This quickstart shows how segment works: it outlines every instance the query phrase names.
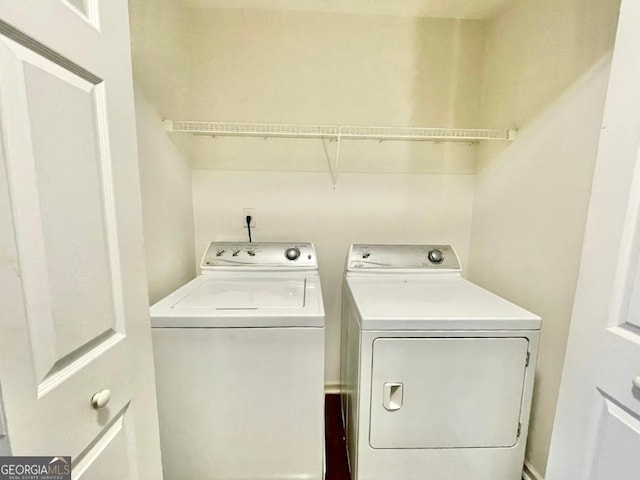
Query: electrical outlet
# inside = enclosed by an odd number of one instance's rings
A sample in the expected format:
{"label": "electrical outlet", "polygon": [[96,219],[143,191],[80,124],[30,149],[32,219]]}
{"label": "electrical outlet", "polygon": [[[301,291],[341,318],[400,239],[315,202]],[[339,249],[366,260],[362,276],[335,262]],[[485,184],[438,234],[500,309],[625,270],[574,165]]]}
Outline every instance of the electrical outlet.
{"label": "electrical outlet", "polygon": [[256,223],[255,210],[254,208],[244,208],[243,210],[242,221],[242,225],[245,229],[247,227],[246,218],[248,215],[252,217],[251,220],[250,225],[252,229],[256,227]]}

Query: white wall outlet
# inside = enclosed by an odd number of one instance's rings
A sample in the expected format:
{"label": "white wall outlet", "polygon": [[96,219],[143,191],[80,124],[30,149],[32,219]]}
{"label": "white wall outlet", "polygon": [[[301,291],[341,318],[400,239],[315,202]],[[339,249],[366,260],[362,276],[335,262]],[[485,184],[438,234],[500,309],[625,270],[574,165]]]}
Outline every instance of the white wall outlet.
{"label": "white wall outlet", "polygon": [[243,210],[242,221],[242,225],[245,229],[247,227],[246,218],[249,214],[252,218],[250,224],[250,225],[252,229],[256,227],[256,223],[255,210],[254,208],[244,208]]}

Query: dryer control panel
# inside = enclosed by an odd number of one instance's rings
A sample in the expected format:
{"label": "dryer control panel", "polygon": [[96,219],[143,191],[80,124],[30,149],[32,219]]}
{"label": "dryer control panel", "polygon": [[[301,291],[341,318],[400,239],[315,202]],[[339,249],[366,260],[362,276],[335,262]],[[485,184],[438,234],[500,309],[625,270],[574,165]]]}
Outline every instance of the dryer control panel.
{"label": "dryer control panel", "polygon": [[309,243],[293,242],[289,243],[271,242],[211,242],[205,252],[201,262],[201,268],[204,272],[208,270],[237,268],[265,270],[274,269],[317,270],[317,260],[313,244]]}
{"label": "dryer control panel", "polygon": [[445,270],[460,272],[460,264],[454,249],[449,245],[386,245],[364,244],[353,244],[349,251],[347,261],[347,272],[368,271],[405,271],[424,272]]}

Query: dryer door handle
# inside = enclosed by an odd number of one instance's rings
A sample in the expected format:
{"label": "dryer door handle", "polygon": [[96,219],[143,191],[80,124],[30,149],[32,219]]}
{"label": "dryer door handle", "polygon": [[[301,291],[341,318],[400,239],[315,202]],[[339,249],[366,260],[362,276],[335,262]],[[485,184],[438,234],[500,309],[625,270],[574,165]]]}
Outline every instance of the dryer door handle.
{"label": "dryer door handle", "polygon": [[403,402],[403,384],[398,382],[388,382],[383,385],[383,404],[384,408],[388,411],[395,411],[399,410],[402,406]]}

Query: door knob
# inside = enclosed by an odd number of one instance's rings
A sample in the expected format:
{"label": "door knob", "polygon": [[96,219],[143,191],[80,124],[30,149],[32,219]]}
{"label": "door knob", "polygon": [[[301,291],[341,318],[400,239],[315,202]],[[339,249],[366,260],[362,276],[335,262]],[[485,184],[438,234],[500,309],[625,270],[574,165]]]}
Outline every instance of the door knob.
{"label": "door knob", "polygon": [[632,382],[635,389],[640,390],[640,376],[636,376],[633,380]]}
{"label": "door knob", "polygon": [[94,394],[92,398],[92,404],[93,408],[98,409],[105,407],[108,403],[111,397],[111,393],[109,389],[106,389]]}

